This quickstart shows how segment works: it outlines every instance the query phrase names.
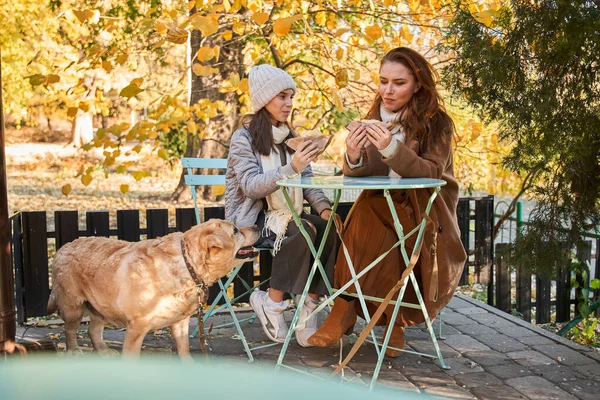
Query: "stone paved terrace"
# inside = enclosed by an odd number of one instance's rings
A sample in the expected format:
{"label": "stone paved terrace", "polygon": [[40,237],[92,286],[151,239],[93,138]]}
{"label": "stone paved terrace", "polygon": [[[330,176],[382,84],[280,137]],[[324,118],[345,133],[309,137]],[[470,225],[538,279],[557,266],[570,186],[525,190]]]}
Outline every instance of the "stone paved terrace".
{"label": "stone paved terrace", "polygon": [[[425,393],[438,397],[457,399],[562,399],[600,399],[600,353],[571,342],[465,296],[456,295],[444,312],[443,337],[440,346],[450,370],[443,370],[437,361],[408,353],[396,359],[384,361],[378,384],[409,391]],[[339,348],[302,348],[294,343],[289,347],[285,363],[312,373],[328,374],[339,359]],[[232,339],[236,332],[230,328],[214,329],[210,336],[211,356],[246,360],[240,341]],[[375,352],[371,344],[365,344],[345,370],[344,379],[356,382],[369,381],[375,361]],[[59,348],[64,348],[63,327],[51,321],[42,326],[19,327],[17,335],[27,338],[49,337],[59,342]],[[144,354],[157,353],[172,354],[173,345],[168,332],[148,334],[144,344]],[[433,349],[428,334],[421,329],[413,328],[406,332],[407,346],[415,350],[431,353]],[[267,343],[258,321],[253,324],[244,324],[244,332],[253,345]],[[255,356],[257,361],[274,365],[279,353],[280,345],[257,351]],[[104,336],[109,344],[120,350],[124,330],[107,329]],[[82,325],[80,342],[87,349],[92,348]],[[199,344],[197,339],[192,339],[192,350],[199,356]],[[350,345],[346,336],[344,344],[346,354]],[[214,319],[228,320],[224,314]],[[291,320],[292,312],[287,312],[286,319]]]}

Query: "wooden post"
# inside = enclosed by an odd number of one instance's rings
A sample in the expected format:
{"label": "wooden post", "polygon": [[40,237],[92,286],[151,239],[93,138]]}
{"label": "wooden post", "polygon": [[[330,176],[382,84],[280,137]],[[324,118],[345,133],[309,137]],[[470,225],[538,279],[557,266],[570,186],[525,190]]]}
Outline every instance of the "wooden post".
{"label": "wooden post", "polygon": [[5,150],[4,121],[2,97],[2,88],[1,63],[0,65],[0,352],[10,351],[14,351],[16,328],[12,280],[12,271],[10,260],[9,225],[8,214],[7,184]]}

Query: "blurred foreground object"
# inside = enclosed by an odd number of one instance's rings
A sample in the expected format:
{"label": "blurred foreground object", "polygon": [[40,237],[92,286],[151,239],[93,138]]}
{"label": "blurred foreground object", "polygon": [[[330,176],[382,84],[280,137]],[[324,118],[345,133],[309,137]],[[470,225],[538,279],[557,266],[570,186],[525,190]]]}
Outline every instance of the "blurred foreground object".
{"label": "blurred foreground object", "polygon": [[237,398],[266,400],[271,399],[304,400],[310,397],[323,398],[341,398],[345,400],[364,399],[374,400],[395,399],[427,399],[422,394],[380,388],[371,393],[360,382],[341,385],[334,381],[326,381],[281,371],[276,373],[270,365],[251,365],[228,360],[206,362],[200,359],[198,363],[182,363],[178,360],[158,357],[147,357],[135,362],[119,359],[102,359],[93,357],[69,358],[29,357],[25,359],[16,359],[0,364],[0,397],[13,400],[42,398],[46,400],[115,399],[181,399],[217,397],[227,399]]}

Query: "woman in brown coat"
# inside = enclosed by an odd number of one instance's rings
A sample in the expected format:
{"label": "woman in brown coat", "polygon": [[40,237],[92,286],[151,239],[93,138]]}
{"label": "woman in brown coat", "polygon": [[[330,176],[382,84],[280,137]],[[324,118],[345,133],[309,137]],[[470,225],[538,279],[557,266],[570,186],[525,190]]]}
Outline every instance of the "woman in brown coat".
{"label": "woman in brown coat", "polygon": [[[367,116],[370,121],[350,124],[344,168],[344,174],[348,176],[399,176],[409,178],[434,178],[446,181],[432,207],[430,216],[434,223],[426,232],[420,258],[414,270],[430,317],[434,318],[450,300],[458,283],[466,257],[460,238],[456,214],[458,187],[453,171],[452,139],[454,124],[443,108],[441,99],[435,87],[437,74],[432,67],[420,54],[408,48],[401,47],[391,50],[381,61],[379,90]],[[398,240],[392,217],[382,191],[369,190],[360,194],[346,221],[343,237],[357,274]],[[316,346],[328,346],[336,344],[345,332],[352,331],[357,315],[363,315],[359,302],[350,296],[341,295],[336,300],[332,311],[322,326],[307,342]],[[359,280],[362,294],[384,298],[399,279],[406,266],[397,247]],[[405,234],[420,223],[432,189],[419,189],[406,191],[395,190],[389,191]],[[402,307],[394,324],[389,346],[400,349],[404,348],[404,327],[425,322],[421,310]],[[342,248],[339,249],[334,279],[335,287],[340,287],[352,279]],[[403,300],[417,303],[416,294],[409,283]],[[392,314],[393,306],[388,306],[377,324],[384,325]],[[412,235],[406,244],[409,256],[415,243],[416,235]],[[380,303],[366,302],[371,316]],[[402,352],[388,348],[386,355],[397,358]],[[356,292],[352,285],[347,292]]]}

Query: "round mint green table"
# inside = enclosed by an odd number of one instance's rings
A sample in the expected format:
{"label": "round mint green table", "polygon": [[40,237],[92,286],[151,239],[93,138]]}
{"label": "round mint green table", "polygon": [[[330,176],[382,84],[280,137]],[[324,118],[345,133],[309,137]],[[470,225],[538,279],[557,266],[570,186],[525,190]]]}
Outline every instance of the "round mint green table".
{"label": "round mint green table", "polygon": [[[414,251],[419,248],[424,234],[426,223],[425,217],[412,231],[405,233],[398,217],[389,190],[430,190],[430,196],[425,212],[428,216],[433,203],[445,181],[437,179],[422,178],[374,177],[318,176],[316,177],[301,177],[284,179],[276,182],[281,188],[294,220],[307,242],[314,259],[312,267],[299,303],[303,305],[311,283],[318,269],[330,294],[329,299],[320,305],[304,320],[298,321],[301,307],[298,306],[279,356],[276,368],[285,367],[300,372],[305,372],[282,363],[293,333],[298,325],[304,324],[306,320],[314,316],[341,294],[357,297],[368,325],[369,315],[365,300],[382,303],[383,299],[362,294],[358,280],[393,250],[399,246],[405,265],[408,265],[413,254],[408,255],[405,245],[406,238],[417,235]],[[341,227],[337,225],[334,218],[329,218],[322,240],[317,249],[305,229],[289,195],[288,188],[314,189],[334,189],[334,199],[331,216],[336,212],[343,190],[382,190],[387,201],[399,240],[389,249],[378,257],[357,275],[345,244],[340,240],[352,279],[337,290],[332,288],[320,260],[321,255],[332,224],[335,225],[341,240]],[[406,278],[396,300],[389,303],[395,305],[390,324],[395,322],[400,306],[420,309],[423,313],[430,336],[437,355],[433,355],[402,349],[393,349],[439,359],[441,366],[447,369],[440,349],[417,282],[412,270]],[[379,344],[373,330],[371,333],[372,341],[379,356],[369,388],[373,389],[379,374],[391,334],[392,329],[388,329],[383,342]],[[402,302],[409,278],[417,295],[418,304]],[[355,285],[356,293],[344,292],[350,285]]]}

